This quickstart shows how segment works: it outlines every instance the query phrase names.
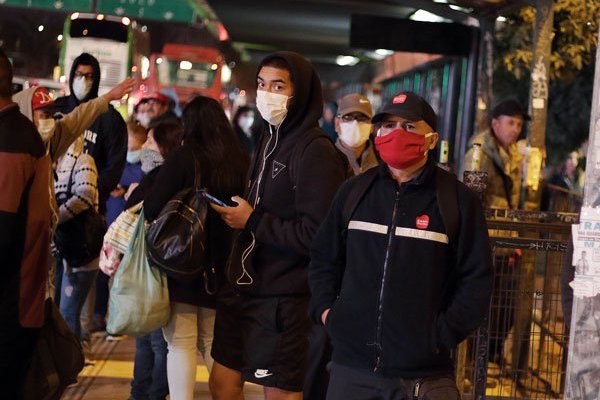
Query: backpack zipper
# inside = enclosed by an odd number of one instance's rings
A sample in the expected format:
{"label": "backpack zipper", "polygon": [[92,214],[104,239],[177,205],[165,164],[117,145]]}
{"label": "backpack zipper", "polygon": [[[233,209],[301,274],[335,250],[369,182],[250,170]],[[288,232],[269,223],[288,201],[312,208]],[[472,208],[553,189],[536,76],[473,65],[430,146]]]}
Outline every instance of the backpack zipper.
{"label": "backpack zipper", "polygon": [[419,395],[420,391],[420,387],[422,382],[419,380],[417,381],[416,382],[413,391],[413,400],[418,400]]}

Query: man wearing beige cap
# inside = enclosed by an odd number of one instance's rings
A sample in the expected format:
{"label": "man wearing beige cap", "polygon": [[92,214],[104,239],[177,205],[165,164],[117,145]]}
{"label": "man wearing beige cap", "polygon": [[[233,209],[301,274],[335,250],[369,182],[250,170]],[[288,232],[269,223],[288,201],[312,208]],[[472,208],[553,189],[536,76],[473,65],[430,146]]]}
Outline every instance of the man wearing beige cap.
{"label": "man wearing beige cap", "polygon": [[372,143],[368,140],[372,129],[370,121],[372,114],[372,108],[368,99],[365,96],[355,93],[343,96],[339,102],[338,113],[335,119],[335,128],[338,135],[338,139],[336,145],[347,157],[355,175],[357,175],[379,164]]}

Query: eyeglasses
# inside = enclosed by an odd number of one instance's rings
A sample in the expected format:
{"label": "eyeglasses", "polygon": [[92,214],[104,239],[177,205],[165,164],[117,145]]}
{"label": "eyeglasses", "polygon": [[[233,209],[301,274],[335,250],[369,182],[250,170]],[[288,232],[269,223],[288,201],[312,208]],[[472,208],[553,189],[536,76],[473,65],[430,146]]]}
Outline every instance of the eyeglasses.
{"label": "eyeglasses", "polygon": [[356,115],[348,114],[347,114],[342,116],[338,115],[339,119],[340,117],[343,122],[351,122],[356,121],[360,123],[365,123],[370,122],[370,118],[365,115],[361,114]]}
{"label": "eyeglasses", "polygon": [[74,75],[76,78],[83,77],[87,80],[92,80],[93,78],[93,74],[92,72],[88,73],[82,73],[78,71],[76,71]]}
{"label": "eyeglasses", "polygon": [[150,107],[163,105],[164,103],[156,99],[148,99],[145,103]]}

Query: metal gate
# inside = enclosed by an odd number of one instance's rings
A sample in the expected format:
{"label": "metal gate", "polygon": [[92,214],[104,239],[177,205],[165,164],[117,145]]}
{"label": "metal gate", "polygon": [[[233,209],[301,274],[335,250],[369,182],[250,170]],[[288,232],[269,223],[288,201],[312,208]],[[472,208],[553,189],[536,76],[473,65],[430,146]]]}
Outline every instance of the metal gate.
{"label": "metal gate", "polygon": [[486,323],[458,347],[456,355],[458,384],[464,399],[560,399],[564,391],[568,334],[562,311],[560,287],[560,276],[572,224],[578,217],[574,214],[561,214],[515,211],[489,210],[487,217],[494,260],[494,280],[492,297]]}

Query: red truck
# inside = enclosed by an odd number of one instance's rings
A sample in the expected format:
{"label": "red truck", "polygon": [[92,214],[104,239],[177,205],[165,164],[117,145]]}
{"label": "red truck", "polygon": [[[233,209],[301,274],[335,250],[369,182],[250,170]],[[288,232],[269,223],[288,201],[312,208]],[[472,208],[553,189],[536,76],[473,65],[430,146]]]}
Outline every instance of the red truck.
{"label": "red truck", "polygon": [[193,95],[201,94],[218,100],[221,93],[221,70],[223,63],[223,57],[217,49],[206,47],[176,44],[165,44],[162,53],[155,53],[151,54],[149,73],[144,92],[153,92],[168,88],[174,90],[178,97],[180,103],[184,103]]}

